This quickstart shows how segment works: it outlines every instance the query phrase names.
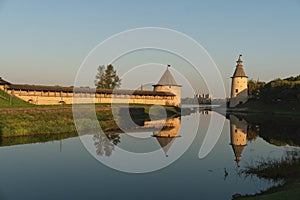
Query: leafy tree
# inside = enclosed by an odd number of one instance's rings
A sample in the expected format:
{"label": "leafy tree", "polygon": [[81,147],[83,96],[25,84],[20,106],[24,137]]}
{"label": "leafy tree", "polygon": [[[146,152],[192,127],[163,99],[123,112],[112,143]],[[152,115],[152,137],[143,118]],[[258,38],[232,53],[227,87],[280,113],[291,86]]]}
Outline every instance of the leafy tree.
{"label": "leafy tree", "polygon": [[121,80],[117,74],[116,71],[112,65],[111,64],[106,67],[104,65],[100,65],[98,68],[98,71],[96,76],[95,85],[97,88],[98,90],[99,88],[112,89],[119,88],[121,84]]}
{"label": "leafy tree", "polygon": [[98,88],[96,89],[101,88],[105,88],[105,67],[104,65],[100,65],[98,68],[98,71],[96,76],[95,85]]}
{"label": "leafy tree", "polygon": [[264,82],[249,80],[248,83],[248,93],[251,98],[256,98],[256,99],[260,98],[261,90],[265,85],[265,82]]}
{"label": "leafy tree", "polygon": [[116,71],[112,65],[108,65],[105,71],[105,82],[106,88],[108,88],[112,89],[120,87],[121,83],[119,82],[121,81],[116,72]]}

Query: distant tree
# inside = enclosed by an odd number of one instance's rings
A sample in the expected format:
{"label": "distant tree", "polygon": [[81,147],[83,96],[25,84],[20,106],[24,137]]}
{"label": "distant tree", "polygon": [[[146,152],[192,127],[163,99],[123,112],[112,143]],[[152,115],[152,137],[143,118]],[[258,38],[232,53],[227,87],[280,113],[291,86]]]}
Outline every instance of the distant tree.
{"label": "distant tree", "polygon": [[283,80],[292,81],[300,81],[300,75],[299,75],[295,77],[293,77],[293,76],[285,79]]}
{"label": "distant tree", "polygon": [[98,68],[98,71],[96,76],[95,85],[97,88],[98,90],[99,88],[112,89],[119,88],[121,84],[121,80],[117,74],[116,71],[112,65],[111,64],[106,67],[104,65],[100,65]]}
{"label": "distant tree", "polygon": [[299,76],[295,77],[291,77],[284,79],[276,79],[271,81],[265,85],[264,86],[261,90],[261,96],[264,101],[273,102],[288,101],[292,101],[297,102],[295,101],[300,101],[300,85]]}

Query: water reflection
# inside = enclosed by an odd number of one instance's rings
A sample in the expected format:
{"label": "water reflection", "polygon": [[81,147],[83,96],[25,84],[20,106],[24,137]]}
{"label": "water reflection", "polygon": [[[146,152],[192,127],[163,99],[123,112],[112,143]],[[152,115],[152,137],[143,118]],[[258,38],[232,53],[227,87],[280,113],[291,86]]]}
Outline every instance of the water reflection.
{"label": "water reflection", "polygon": [[[289,146],[300,147],[300,134],[299,117],[283,116],[278,116],[262,114],[258,115],[250,114],[231,114],[226,116],[230,124],[229,129],[231,150],[234,157],[233,159],[237,166],[239,166],[244,154],[248,152],[246,149],[250,142],[254,142],[256,139],[261,138],[270,144],[277,146]],[[129,125],[125,118],[119,118],[120,121],[125,129],[116,129],[100,134],[91,133],[96,152],[98,156],[104,156],[108,157],[112,155],[115,149],[115,146],[120,144],[122,139],[131,140],[134,138],[122,138],[121,135],[125,133],[132,133],[131,135],[138,136],[147,133],[148,140],[140,140],[131,142],[132,146],[131,151],[136,151],[144,152],[148,150],[133,150],[139,148],[145,148],[144,144],[151,142],[152,146],[149,147],[150,151],[157,150],[159,147],[167,158],[168,157],[170,150],[180,133],[181,117],[178,117],[165,120],[158,120],[146,121],[142,119],[138,119],[138,123],[132,123]],[[1,138],[0,141],[0,146],[8,146],[22,144],[37,143],[57,140],[61,140],[72,137],[76,137],[78,133],[66,133],[68,134],[47,135],[23,137]],[[198,108],[188,108],[182,109],[186,116],[193,114],[205,116],[209,117],[214,112],[209,109],[196,107]],[[154,140],[159,146],[152,145]],[[251,145],[251,152],[254,148]],[[180,135],[184,136],[184,132]],[[243,159],[247,160],[247,156]],[[135,143],[140,143],[139,145]]]}
{"label": "water reflection", "polygon": [[285,116],[256,115],[250,115],[252,114],[245,115],[231,114],[226,116],[230,121],[230,144],[232,147],[237,165],[239,166],[243,152],[247,145],[247,142],[251,142],[255,141],[259,136],[261,138],[270,144],[277,146],[290,146],[299,147],[300,143],[300,127],[298,124],[299,119],[291,117]]}
{"label": "water reflection", "polygon": [[[299,118],[295,117],[285,116],[278,116],[262,115],[264,114],[258,115],[249,114],[247,115],[235,115],[231,114],[227,117],[230,121],[231,125],[235,126],[239,129],[236,131],[243,131],[247,136],[247,141],[253,141],[259,137],[263,138],[264,140],[273,145],[278,146],[284,146],[286,145],[298,147],[300,146],[300,133]],[[235,131],[234,129],[230,132]],[[231,127],[233,129],[235,128]]]}
{"label": "water reflection", "polygon": [[177,118],[167,119],[165,122],[164,120],[162,121],[160,120],[145,122],[145,125],[151,125],[158,124],[161,128],[161,130],[159,131],[155,131],[153,132],[153,136],[156,137],[157,140],[164,152],[167,158],[168,156],[168,151],[176,138],[179,137],[180,123],[181,122],[179,117]]}
{"label": "water reflection", "polygon": [[231,145],[235,156],[235,160],[238,166],[241,159],[242,153],[247,144],[247,136],[248,124],[244,119],[236,117],[237,116],[231,115],[229,116],[230,122],[230,131]]}
{"label": "water reflection", "polygon": [[[57,138],[53,136],[3,139],[0,144],[4,146],[25,143],[35,143],[44,142],[46,144],[24,145],[1,148],[1,157],[2,163],[1,167],[3,183],[1,187],[3,193],[11,199],[32,198],[36,194],[40,196],[50,189],[55,191],[48,195],[52,200],[56,194],[66,191],[71,194],[70,199],[81,199],[88,195],[92,198],[97,198],[98,193],[91,193],[100,187],[105,191],[109,191],[104,198],[111,198],[111,184],[98,180],[114,180],[114,186],[120,188],[120,192],[115,194],[116,198],[132,198],[132,188],[137,188],[138,196],[144,199],[163,198],[168,198],[173,195],[179,199],[230,199],[232,195],[237,193],[242,194],[259,192],[272,186],[276,183],[253,177],[247,177],[239,176],[238,171],[248,164],[264,158],[268,158],[271,151],[273,156],[280,158],[286,147],[278,147],[274,145],[291,145],[298,146],[300,138],[298,120],[290,117],[278,117],[263,115],[227,115],[228,120],[218,142],[205,159],[198,159],[197,154],[210,121],[210,116],[195,108],[197,114],[188,115],[177,118],[171,118],[166,120],[140,121],[140,125],[128,126],[123,130],[108,131],[103,134],[97,134],[90,132],[82,137],[90,142],[94,154],[98,155],[101,159],[110,161],[119,158],[117,164],[131,162],[137,167],[144,162],[146,166],[156,163],[147,158],[142,161],[127,160],[120,154],[120,149],[128,150],[137,154],[142,157],[144,152],[156,151],[154,159],[165,162],[174,158],[183,141],[190,136],[193,131],[192,126],[200,118],[200,127],[194,141],[182,158],[177,160],[175,164],[163,170],[137,176],[117,173],[94,161],[88,153],[82,147],[78,138],[63,139],[63,152],[58,151],[59,142],[48,142],[56,139],[61,140],[65,137],[70,137],[70,133]],[[151,188],[154,184],[164,192],[145,193],[142,188]],[[27,187],[17,187],[21,192],[16,193],[16,182]],[[175,190],[163,190],[167,184]],[[50,187],[57,184],[57,178],[62,185],[58,187]],[[178,179],[183,183],[178,186]],[[237,169],[237,163],[242,167]],[[124,134],[125,130],[131,134]],[[31,190],[27,188],[36,188],[36,190]],[[32,165],[38,161],[38,165]],[[212,111],[211,115],[217,114]]]}
{"label": "water reflection", "polygon": [[206,106],[202,107],[203,106],[199,107],[185,107],[181,108],[181,114],[182,116],[189,115],[193,113],[196,113],[204,115],[211,115],[212,113],[212,108],[210,106],[204,107]]}
{"label": "water reflection", "polygon": [[105,155],[106,156],[111,156],[112,153],[114,149],[115,145],[118,145],[116,144],[120,143],[120,136],[117,134],[105,134],[101,133],[99,134],[95,134],[93,137],[95,148],[96,146],[96,151],[97,155],[101,156]]}
{"label": "water reflection", "polygon": [[[127,126],[122,129],[117,130],[113,130],[113,132],[109,131],[102,133],[94,134],[93,137],[94,144],[96,148],[96,154],[99,156],[107,156],[107,157],[111,156],[114,150],[115,150],[115,146],[121,143],[121,139],[120,134],[128,134],[138,136],[145,133],[152,133],[148,138],[154,137],[167,157],[168,157],[168,152],[175,140],[179,136],[181,121],[179,116],[175,118],[171,118],[159,120],[144,121],[142,126],[135,124],[130,125],[132,126]],[[139,143],[148,142],[143,139],[139,140]],[[124,120],[120,119],[123,121],[122,123],[124,124]]]}

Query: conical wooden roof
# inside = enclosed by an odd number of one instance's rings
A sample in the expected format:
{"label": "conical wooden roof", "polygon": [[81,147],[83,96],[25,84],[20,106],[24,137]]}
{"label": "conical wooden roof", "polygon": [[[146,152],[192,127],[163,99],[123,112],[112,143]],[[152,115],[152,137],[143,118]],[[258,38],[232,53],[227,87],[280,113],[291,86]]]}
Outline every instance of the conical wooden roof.
{"label": "conical wooden roof", "polygon": [[246,75],[246,74],[243,68],[243,61],[241,60],[241,56],[242,56],[241,54],[236,62],[237,62],[236,68],[232,77],[230,78],[240,77],[244,77],[248,78]]}
{"label": "conical wooden roof", "polygon": [[167,69],[164,73],[161,78],[158,82],[157,85],[170,86],[176,86],[178,85],[175,80],[168,68]]}

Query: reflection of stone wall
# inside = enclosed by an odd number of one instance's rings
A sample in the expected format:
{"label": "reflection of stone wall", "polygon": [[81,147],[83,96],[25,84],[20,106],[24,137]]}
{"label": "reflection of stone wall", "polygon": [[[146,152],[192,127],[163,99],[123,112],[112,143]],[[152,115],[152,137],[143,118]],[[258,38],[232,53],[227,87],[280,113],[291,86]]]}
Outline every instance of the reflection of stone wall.
{"label": "reflection of stone wall", "polygon": [[168,105],[179,106],[178,99],[174,96],[169,96],[147,95],[130,95],[108,94],[78,93],[74,94],[71,92],[51,92],[37,91],[11,90],[7,90],[8,93],[13,95],[27,102],[40,105],[66,104],[79,103],[114,103],[137,104],[149,104]]}
{"label": "reflection of stone wall", "polygon": [[158,120],[148,121],[144,122],[144,126],[147,127],[160,127],[161,129],[161,130],[154,133],[155,136],[162,137],[174,137],[178,136],[180,128],[180,118],[172,118],[170,119],[162,120]]}

